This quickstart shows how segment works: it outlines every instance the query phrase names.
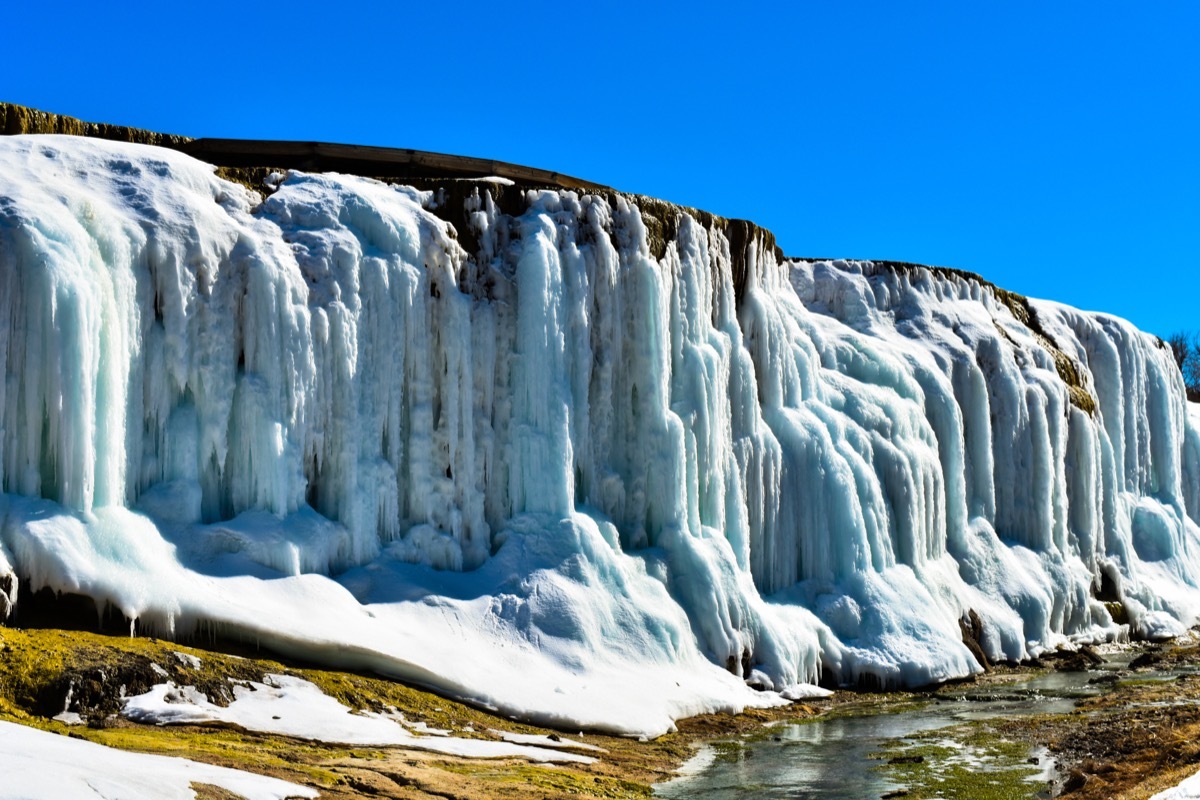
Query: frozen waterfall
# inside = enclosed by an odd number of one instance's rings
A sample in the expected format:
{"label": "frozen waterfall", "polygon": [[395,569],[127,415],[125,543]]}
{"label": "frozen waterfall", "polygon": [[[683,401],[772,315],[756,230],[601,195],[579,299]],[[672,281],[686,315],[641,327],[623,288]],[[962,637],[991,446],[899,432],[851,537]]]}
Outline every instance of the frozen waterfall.
{"label": "frozen waterfall", "polygon": [[1200,616],[1200,412],[1189,404],[1168,348],[1120,319],[1011,295],[967,274],[892,263],[784,261],[763,230],[621,195],[526,190],[485,180],[428,192],[342,175],[278,174],[265,199],[176,151],[63,136],[0,136],[0,617],[17,601],[17,584],[87,595],[162,636],[210,628],[329,664],[369,668],[539,722],[657,735],[681,715],[776,702],[816,680],[918,685],[979,672],[959,622],[973,610],[983,621],[982,651],[990,660],[1019,659],[1071,642],[1179,634]]}

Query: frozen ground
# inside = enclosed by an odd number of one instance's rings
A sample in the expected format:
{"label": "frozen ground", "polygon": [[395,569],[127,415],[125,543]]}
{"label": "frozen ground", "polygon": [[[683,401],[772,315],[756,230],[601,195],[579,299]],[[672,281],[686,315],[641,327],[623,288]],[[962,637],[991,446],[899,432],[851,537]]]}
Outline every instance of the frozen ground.
{"label": "frozen ground", "polygon": [[214,785],[250,800],[282,800],[286,798],[315,798],[319,794],[315,790],[286,782],[237,770],[206,765],[179,758],[130,753],[0,720],[0,798],[7,800],[28,800],[32,798],[71,798],[75,800],[191,800],[196,796],[191,787],[193,783]]}
{"label": "frozen ground", "polygon": [[[959,274],[860,262],[782,262],[760,233],[746,241],[683,214],[661,244],[628,198],[529,191],[521,216],[501,214],[486,183],[467,203],[468,230],[454,231],[432,212],[446,198],[348,176],[290,173],[265,201],[182,154],[142,146],[49,136],[0,138],[0,615],[16,599],[15,578],[113,605],[145,632],[180,635],[208,626],[311,660],[378,671],[540,723],[654,736],[685,714],[784,702],[818,679],[923,684],[978,671],[958,623],[972,609],[984,621],[982,648],[991,659],[1017,659],[1066,643],[1179,633],[1200,613],[1200,425],[1166,347],[1117,318],[1007,295]],[[1122,605],[1130,627],[1116,622],[1097,594]]]}

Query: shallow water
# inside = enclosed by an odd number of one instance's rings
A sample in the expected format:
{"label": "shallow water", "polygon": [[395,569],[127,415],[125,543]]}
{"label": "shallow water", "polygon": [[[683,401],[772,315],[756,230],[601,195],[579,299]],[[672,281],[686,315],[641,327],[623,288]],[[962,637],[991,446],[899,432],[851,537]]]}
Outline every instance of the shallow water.
{"label": "shallow water", "polygon": [[[1125,657],[1088,672],[1046,674],[1027,681],[986,687],[964,686],[961,694],[940,693],[918,708],[866,715],[819,719],[801,724],[774,725],[767,736],[718,742],[705,746],[675,780],[655,786],[656,797],[696,800],[774,800],[778,798],[820,798],[824,800],[865,800],[903,788],[878,770],[880,751],[918,734],[976,720],[1026,715],[1070,712],[1079,698],[1104,692],[1107,688],[1088,681],[1124,665]],[[1046,752],[1030,749],[1030,756],[1037,756],[1040,764],[1028,766],[1031,780],[1044,786],[1051,776]],[[977,768],[986,770],[989,765],[981,762]],[[1031,797],[1038,789],[1030,785]]]}

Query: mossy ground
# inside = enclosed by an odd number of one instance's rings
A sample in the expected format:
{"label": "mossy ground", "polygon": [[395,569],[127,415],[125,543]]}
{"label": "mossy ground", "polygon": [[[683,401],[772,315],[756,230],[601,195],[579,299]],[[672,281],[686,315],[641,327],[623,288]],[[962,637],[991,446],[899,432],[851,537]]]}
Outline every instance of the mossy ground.
{"label": "mossy ground", "polygon": [[[536,765],[520,759],[464,759],[396,748],[345,747],[224,728],[181,726],[166,728],[133,724],[117,715],[121,687],[134,694],[165,678],[201,687],[217,703],[231,680],[257,680],[267,673],[293,674],[311,681],[352,708],[373,709],[395,706],[410,720],[453,731],[458,736],[490,738],[492,729],[546,735],[552,731],[520,724],[417,689],[368,675],[317,669],[223,643],[220,651],[148,639],[49,629],[24,630],[0,627],[0,718],[124,749],[171,755],[267,774],[318,788],[324,797],[464,798],[644,798],[692,753],[696,742],[724,741],[735,750],[773,732],[766,723],[811,721],[817,717],[912,712],[961,687],[946,687],[937,692],[838,693],[830,700],[733,715],[704,715],[679,721],[679,731],[650,742],[588,734],[584,740],[607,750],[594,765]],[[1142,800],[1200,769],[1200,673],[1164,681],[1139,668],[1106,683],[1109,693],[1081,701],[1075,713],[981,721],[893,742],[882,751],[880,769],[912,799],[941,797],[945,800],[1037,797],[1048,785],[1028,779],[1042,768],[1027,761],[1035,747],[1048,748],[1060,766],[1060,796],[1082,800]],[[1152,648],[1142,657],[1152,669],[1200,669],[1200,649],[1193,646]],[[71,727],[50,718],[64,709],[67,690],[72,694],[71,709],[86,718],[88,725]],[[1003,668],[979,678],[979,684],[1028,678],[1031,670]],[[201,798],[228,798],[216,789],[200,787]]]}
{"label": "mossy ground", "polygon": [[[1200,666],[1200,648],[1193,642],[1145,648],[1130,670],[1121,670],[1119,681],[1104,681],[1105,693],[1079,700],[1075,710],[1067,714],[1047,714],[991,720],[929,735],[930,741],[951,736],[967,748],[981,749],[997,769],[991,773],[953,768],[942,771],[948,784],[938,787],[936,776],[939,753],[931,753],[924,773],[912,766],[910,798],[933,797],[1034,797],[1053,788],[1055,796],[1077,800],[1145,800],[1200,770],[1200,673],[1163,679],[1162,671],[1195,672]],[[1058,774],[1053,785],[1026,783],[1021,773],[1032,774],[1040,767],[1019,763],[1036,747],[1045,748],[1056,761]],[[995,781],[996,793],[988,795],[988,781]]]}
{"label": "mossy ground", "polygon": [[895,743],[877,756],[885,762],[876,768],[907,791],[904,797],[916,800],[1014,800],[1037,797],[1048,788],[1038,777],[1043,768],[1030,760],[1030,743],[1006,737],[985,723],[926,732]]}
{"label": "mossy ground", "polygon": [[[409,686],[369,675],[319,669],[271,658],[252,649],[223,641],[216,650],[151,639],[52,629],[19,629],[0,626],[0,718],[122,749],[175,756],[266,774],[317,788],[326,797],[460,798],[467,800],[502,798],[643,798],[651,795],[651,784],[666,778],[693,753],[691,744],[697,740],[758,730],[770,720],[803,718],[818,712],[811,706],[701,716],[680,722],[680,730],[651,742],[588,734],[583,739],[606,750],[592,765],[539,765],[519,759],[465,759],[398,748],[347,747],[220,727],[184,726],[159,727],[135,724],[119,716],[121,694],[138,694],[165,680],[197,687],[218,705],[231,701],[230,681],[257,681],[267,674],[291,674],[310,681],[351,708],[373,710],[395,707],[410,721],[452,731],[456,737],[495,738],[491,729],[546,736],[554,731],[524,725]],[[81,715],[87,724],[70,726],[51,718],[66,709]],[[200,797],[221,799],[229,795],[201,786]]]}
{"label": "mossy ground", "polygon": [[1045,740],[1064,766],[1064,796],[1076,800],[1144,800],[1200,770],[1200,676],[1195,671],[1200,665],[1200,649],[1193,643],[1182,646],[1170,645],[1149,651],[1155,656],[1145,670],[1176,670],[1189,673],[1167,680],[1147,675],[1143,668],[1135,671],[1132,676],[1117,682],[1111,692],[1082,701],[1066,723],[1056,726],[1034,721],[1029,735]]}
{"label": "mossy ground", "polygon": [[[1093,676],[1104,694],[1086,697],[1082,691],[1062,689],[1054,694],[1079,698],[1077,710],[1067,713],[1037,713],[978,720],[892,740],[877,752],[879,772],[899,788],[890,796],[916,800],[1013,800],[1054,796],[1079,800],[1144,800],[1200,770],[1200,648],[1193,644],[1144,646],[1129,668]],[[920,712],[925,706],[980,690],[985,694],[1004,693],[1004,685],[1046,673],[1050,664],[1063,671],[1074,671],[1071,658],[1045,656],[1033,666],[1002,666],[972,681],[926,692],[838,693],[825,705],[820,716],[803,716],[790,722],[815,722],[837,717]],[[759,729],[711,743],[719,760],[737,761],[759,739],[773,735],[773,729]],[[1195,674],[1164,678],[1160,671],[1191,671]],[[1045,759],[1052,759],[1055,769],[1051,775]]]}

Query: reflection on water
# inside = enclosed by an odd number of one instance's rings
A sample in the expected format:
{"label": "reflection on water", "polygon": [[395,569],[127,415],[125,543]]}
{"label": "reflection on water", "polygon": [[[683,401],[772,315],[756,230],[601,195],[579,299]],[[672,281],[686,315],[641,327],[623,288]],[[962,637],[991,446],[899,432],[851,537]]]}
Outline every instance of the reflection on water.
{"label": "reflection on water", "polygon": [[849,717],[801,725],[781,725],[772,729],[773,738],[749,743],[739,743],[722,752],[709,767],[694,778],[675,781],[656,787],[656,795],[669,798],[804,798],[808,797],[860,799],[879,796],[897,787],[868,767],[879,762],[868,759],[884,741],[949,724],[954,720],[924,711],[864,717]]}
{"label": "reflection on water", "polygon": [[1046,713],[1064,713],[1073,709],[1077,698],[1100,693],[1103,688],[1088,682],[1097,672],[1050,673],[1024,682],[987,687],[965,686],[959,696],[940,694],[922,707],[893,713],[826,719],[806,723],[773,726],[765,738],[719,742],[700,754],[689,774],[655,787],[655,796],[693,800],[773,800],[777,798],[820,798],[824,800],[857,800],[876,798],[901,788],[872,767],[880,765],[877,755],[888,742],[972,720]]}

